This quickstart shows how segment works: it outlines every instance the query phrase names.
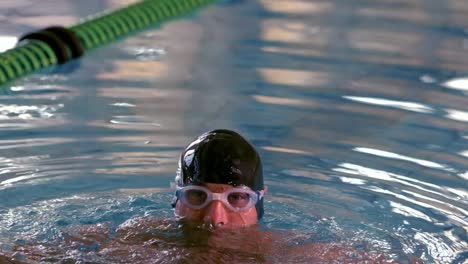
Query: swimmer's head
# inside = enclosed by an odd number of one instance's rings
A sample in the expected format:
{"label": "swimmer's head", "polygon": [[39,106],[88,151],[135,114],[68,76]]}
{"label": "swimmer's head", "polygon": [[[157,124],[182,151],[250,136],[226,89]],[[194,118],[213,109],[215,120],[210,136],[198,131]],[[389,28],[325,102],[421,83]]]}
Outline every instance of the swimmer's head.
{"label": "swimmer's head", "polygon": [[[212,186],[216,185],[225,186],[232,188],[248,188],[258,193],[264,190],[262,165],[260,157],[254,147],[238,133],[228,130],[221,129],[211,131],[203,134],[190,143],[181,154],[175,182],[178,187],[191,185]],[[263,214],[263,199],[260,194],[255,205],[257,219],[261,218]],[[174,200],[174,205],[178,202],[177,197]]]}

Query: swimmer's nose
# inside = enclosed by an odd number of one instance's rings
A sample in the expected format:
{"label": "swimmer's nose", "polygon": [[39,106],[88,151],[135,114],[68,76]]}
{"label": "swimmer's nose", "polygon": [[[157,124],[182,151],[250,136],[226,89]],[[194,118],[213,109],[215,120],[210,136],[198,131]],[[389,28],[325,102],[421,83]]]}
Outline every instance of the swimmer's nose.
{"label": "swimmer's nose", "polygon": [[207,210],[206,208],[204,219],[203,219],[205,223],[210,224],[214,226],[220,226],[228,224],[228,212],[224,205],[221,201],[214,200],[209,204]]}

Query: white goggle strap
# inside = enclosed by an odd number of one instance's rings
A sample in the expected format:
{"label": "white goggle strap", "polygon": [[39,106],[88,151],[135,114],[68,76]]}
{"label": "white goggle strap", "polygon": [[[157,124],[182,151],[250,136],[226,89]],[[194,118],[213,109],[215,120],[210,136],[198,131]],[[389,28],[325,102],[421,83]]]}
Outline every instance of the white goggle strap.
{"label": "white goggle strap", "polygon": [[264,190],[259,190],[261,191],[255,191],[256,194],[257,192],[258,197],[257,202],[261,200],[262,199],[263,199],[265,192]]}

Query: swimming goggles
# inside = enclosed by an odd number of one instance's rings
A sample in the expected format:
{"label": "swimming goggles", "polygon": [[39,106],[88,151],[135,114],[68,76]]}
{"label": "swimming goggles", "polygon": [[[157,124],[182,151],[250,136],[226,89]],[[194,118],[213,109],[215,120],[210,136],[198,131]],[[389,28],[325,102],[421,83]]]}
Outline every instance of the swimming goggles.
{"label": "swimming goggles", "polygon": [[192,185],[182,187],[178,186],[176,188],[176,197],[185,205],[193,209],[200,209],[206,207],[211,201],[216,200],[221,201],[226,207],[235,212],[243,212],[253,207],[257,202],[263,198],[264,190],[254,192],[249,187],[243,186],[230,189],[222,193],[214,193],[207,188],[202,186]]}

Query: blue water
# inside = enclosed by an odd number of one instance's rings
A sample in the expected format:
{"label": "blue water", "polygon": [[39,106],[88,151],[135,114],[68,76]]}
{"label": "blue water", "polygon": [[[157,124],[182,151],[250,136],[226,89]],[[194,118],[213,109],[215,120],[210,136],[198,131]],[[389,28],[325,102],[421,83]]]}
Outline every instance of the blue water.
{"label": "blue water", "polygon": [[[8,254],[25,245],[48,243],[60,248],[66,230],[103,224],[113,227],[141,218],[172,219],[170,182],[174,178],[179,152],[194,137],[205,131],[217,128],[233,129],[245,135],[258,149],[263,159],[267,192],[264,217],[259,227],[272,232],[289,231],[299,243],[338,242],[405,263],[410,255],[429,263],[466,263],[468,249],[468,2],[455,0],[399,1],[331,0],[253,0],[249,1],[226,1],[209,7],[191,16],[179,19],[93,51],[79,61],[38,73],[4,87],[0,96],[0,250]],[[71,24],[88,15],[126,4],[125,0],[103,1],[32,1],[23,0],[0,2],[0,32],[3,49],[17,36],[50,24]],[[62,259],[83,260],[93,248],[67,251]],[[28,261],[29,253],[17,253],[18,259]],[[104,257],[103,263],[115,261]]]}

